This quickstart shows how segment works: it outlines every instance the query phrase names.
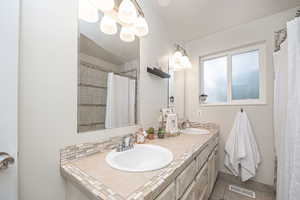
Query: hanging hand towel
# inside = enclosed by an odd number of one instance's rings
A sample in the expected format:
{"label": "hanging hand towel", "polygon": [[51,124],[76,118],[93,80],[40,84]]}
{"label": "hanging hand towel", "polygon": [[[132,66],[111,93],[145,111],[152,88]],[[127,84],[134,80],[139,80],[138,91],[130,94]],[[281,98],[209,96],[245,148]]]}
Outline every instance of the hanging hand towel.
{"label": "hanging hand towel", "polygon": [[232,129],[226,144],[225,149],[225,158],[224,163],[227,168],[236,176],[241,176],[242,181],[246,181],[251,178],[255,176],[258,166],[260,162],[260,155],[258,149],[250,123],[247,116],[245,112],[238,112]]}

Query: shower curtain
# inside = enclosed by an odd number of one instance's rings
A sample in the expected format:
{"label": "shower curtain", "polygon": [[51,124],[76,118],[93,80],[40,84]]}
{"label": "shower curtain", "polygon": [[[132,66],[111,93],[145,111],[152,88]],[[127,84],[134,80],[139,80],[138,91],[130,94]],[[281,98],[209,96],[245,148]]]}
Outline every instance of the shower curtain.
{"label": "shower curtain", "polygon": [[277,157],[278,166],[277,167],[277,184],[276,188],[277,194],[277,200],[283,199],[285,198],[279,197],[283,195],[284,188],[283,187],[283,181],[285,173],[282,173],[282,169],[284,169],[283,156],[284,142],[283,142],[285,135],[284,136],[286,121],[286,115],[288,95],[288,57],[287,40],[281,46],[281,48],[279,52],[274,53],[274,69],[275,73],[274,92],[274,119],[275,149],[275,153]]}
{"label": "shower curtain", "polygon": [[116,128],[121,127],[130,126],[135,124],[135,89],[136,85],[135,80],[130,79],[126,77],[120,76],[113,73],[109,73],[107,83],[107,96],[106,111],[105,124],[105,128]]}
{"label": "shower curtain", "polygon": [[[300,119],[300,18],[297,18],[287,23],[287,33],[288,37],[287,42],[287,52],[285,49],[284,44],[282,49],[279,53],[274,55],[274,61],[276,73],[275,86],[274,113],[275,132],[277,137],[277,141],[278,169],[277,200],[298,200],[300,196]],[[287,68],[285,71],[278,68]],[[285,64],[287,58],[287,65]]]}

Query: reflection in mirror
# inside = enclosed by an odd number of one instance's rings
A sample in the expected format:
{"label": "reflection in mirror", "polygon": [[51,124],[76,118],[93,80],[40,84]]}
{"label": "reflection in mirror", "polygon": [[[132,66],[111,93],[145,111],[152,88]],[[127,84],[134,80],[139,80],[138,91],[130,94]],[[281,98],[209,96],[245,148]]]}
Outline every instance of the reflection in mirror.
{"label": "reflection in mirror", "polygon": [[[137,122],[137,91],[139,71],[139,41],[136,36],[135,41],[130,43],[121,41],[118,34],[112,35],[107,35],[100,31],[99,23],[91,23],[79,19],[79,44],[78,97],[78,132],[82,132],[98,130],[109,128],[115,128],[135,125]],[[99,12],[99,19],[103,14]]]}

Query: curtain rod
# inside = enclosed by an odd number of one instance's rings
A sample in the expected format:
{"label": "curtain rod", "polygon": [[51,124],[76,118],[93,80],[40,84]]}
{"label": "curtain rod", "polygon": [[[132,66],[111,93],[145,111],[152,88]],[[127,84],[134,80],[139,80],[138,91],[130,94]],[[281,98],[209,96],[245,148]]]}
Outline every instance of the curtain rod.
{"label": "curtain rod", "polygon": [[130,79],[137,80],[137,77],[132,76],[123,74],[118,72],[108,70],[104,69],[97,65],[89,63],[89,62],[84,61],[80,60],[80,64],[86,67],[94,69],[100,71],[109,73],[112,72],[117,75],[129,78]]}
{"label": "curtain rod", "polygon": [[[274,52],[276,52],[280,50],[280,47],[283,42],[287,39],[287,28],[282,28],[284,29],[281,29],[277,31],[275,31],[275,47]],[[300,17],[300,10],[299,8],[296,12],[295,18],[296,18]]]}

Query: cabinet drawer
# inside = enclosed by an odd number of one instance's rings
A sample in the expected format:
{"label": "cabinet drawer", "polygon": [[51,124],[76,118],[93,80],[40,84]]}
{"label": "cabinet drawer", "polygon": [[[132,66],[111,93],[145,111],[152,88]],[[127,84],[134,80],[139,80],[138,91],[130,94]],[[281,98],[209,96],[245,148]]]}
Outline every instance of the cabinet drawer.
{"label": "cabinet drawer", "polygon": [[157,200],[175,200],[176,196],[175,197],[176,191],[175,191],[176,189],[175,184],[174,182],[170,184],[156,199]]}
{"label": "cabinet drawer", "polygon": [[209,147],[207,145],[200,153],[196,158],[196,167],[198,172],[201,169],[203,165],[207,160],[210,153],[209,151]]}
{"label": "cabinet drawer", "polygon": [[194,161],[192,161],[183,171],[176,179],[176,199],[179,199],[183,194],[187,188],[192,182],[194,179],[196,172],[196,162]]}
{"label": "cabinet drawer", "polygon": [[180,200],[196,200],[195,197],[195,192],[194,194],[195,186],[195,182],[193,182],[186,191]]}

